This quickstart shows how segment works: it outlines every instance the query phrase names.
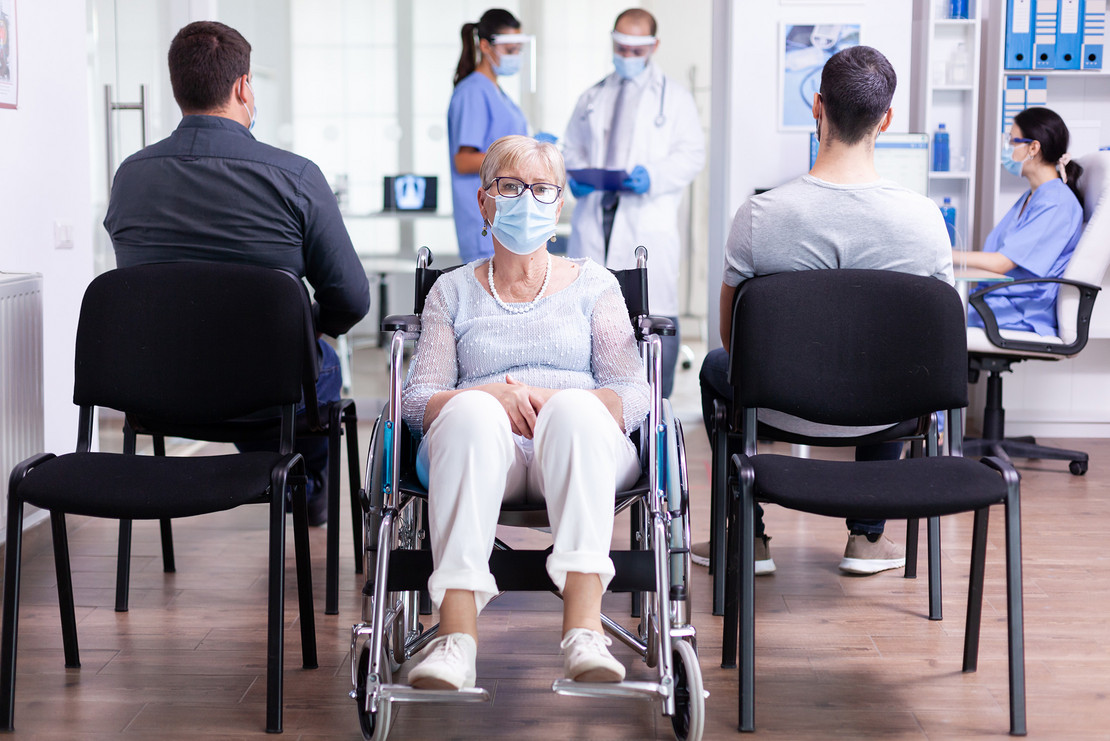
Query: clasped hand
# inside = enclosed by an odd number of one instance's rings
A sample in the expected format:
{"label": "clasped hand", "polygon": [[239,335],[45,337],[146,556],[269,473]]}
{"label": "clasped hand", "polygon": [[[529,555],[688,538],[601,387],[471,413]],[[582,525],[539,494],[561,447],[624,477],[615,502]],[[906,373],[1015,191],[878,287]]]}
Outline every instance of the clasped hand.
{"label": "clasped hand", "polygon": [[553,389],[532,387],[522,383],[507,374],[504,383],[490,384],[484,389],[499,401],[509,416],[513,433],[529,439],[533,438],[537,416],[544,404],[557,392]]}

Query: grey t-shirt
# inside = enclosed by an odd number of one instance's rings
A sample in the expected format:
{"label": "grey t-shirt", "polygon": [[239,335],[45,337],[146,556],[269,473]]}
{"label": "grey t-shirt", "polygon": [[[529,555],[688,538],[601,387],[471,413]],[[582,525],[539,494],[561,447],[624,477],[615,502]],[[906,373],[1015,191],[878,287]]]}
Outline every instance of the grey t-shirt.
{"label": "grey t-shirt", "polygon": [[[954,284],[951,247],[943,217],[934,201],[887,180],[851,185],[830,183],[807,174],[765,193],[749,198],[736,213],[725,250],[724,283],[735,287],[750,277],[808,269],[883,269],[937,278]],[[840,427],[811,422],[774,410],[760,410],[760,420],[777,428],[817,436],[853,436],[881,430],[885,427]]]}
{"label": "grey t-shirt", "polygon": [[838,268],[887,269],[917,275],[931,276],[953,283],[951,246],[939,208],[929,199],[885,179],[865,184],[844,185],[827,182],[807,174],[765,193],[750,198],[737,210],[725,250],[724,282],[733,287],[750,277],[798,270]]}

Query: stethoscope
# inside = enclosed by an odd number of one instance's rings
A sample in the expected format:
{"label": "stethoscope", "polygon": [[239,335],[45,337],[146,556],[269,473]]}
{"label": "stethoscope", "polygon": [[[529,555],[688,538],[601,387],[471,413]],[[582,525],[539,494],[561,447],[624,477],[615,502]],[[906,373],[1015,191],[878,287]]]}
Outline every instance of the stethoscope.
{"label": "stethoscope", "polygon": [[[663,76],[660,97],[659,110],[654,120],[654,125],[659,128],[665,125],[666,121],[666,116],[664,111],[665,107],[666,86],[667,82],[666,77]],[[595,92],[588,103],[583,117],[583,121],[587,119],[595,112],[595,105],[594,100],[598,91],[604,86],[604,80],[594,86]]]}

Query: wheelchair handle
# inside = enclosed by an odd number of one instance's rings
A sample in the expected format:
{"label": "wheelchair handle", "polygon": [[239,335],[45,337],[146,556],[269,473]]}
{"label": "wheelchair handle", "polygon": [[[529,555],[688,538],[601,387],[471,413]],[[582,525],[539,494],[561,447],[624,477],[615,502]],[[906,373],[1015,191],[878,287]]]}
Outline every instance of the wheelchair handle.
{"label": "wheelchair handle", "polygon": [[417,265],[418,269],[426,268],[432,264],[434,259],[434,256],[430,249],[426,246],[421,246],[417,253]]}
{"label": "wheelchair handle", "polygon": [[635,248],[635,256],[637,260],[637,267],[642,269],[646,267],[648,256],[648,252],[645,246],[640,245]]}

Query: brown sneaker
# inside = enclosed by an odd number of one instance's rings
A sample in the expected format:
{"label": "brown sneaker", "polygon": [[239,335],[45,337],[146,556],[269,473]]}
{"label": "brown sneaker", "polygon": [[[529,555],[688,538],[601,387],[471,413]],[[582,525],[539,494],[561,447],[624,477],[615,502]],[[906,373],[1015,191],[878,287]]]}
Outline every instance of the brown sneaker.
{"label": "brown sneaker", "polygon": [[[754,560],[755,576],[767,575],[775,572],[776,567],[770,555],[768,543],[771,537],[765,536],[755,538]],[[691,561],[695,564],[708,567],[710,560],[710,545],[708,541],[692,544],[691,551]]]}
{"label": "brown sneaker", "polygon": [[859,575],[869,575],[905,566],[905,550],[883,534],[874,544],[864,535],[850,535],[839,568],[842,572]]}

